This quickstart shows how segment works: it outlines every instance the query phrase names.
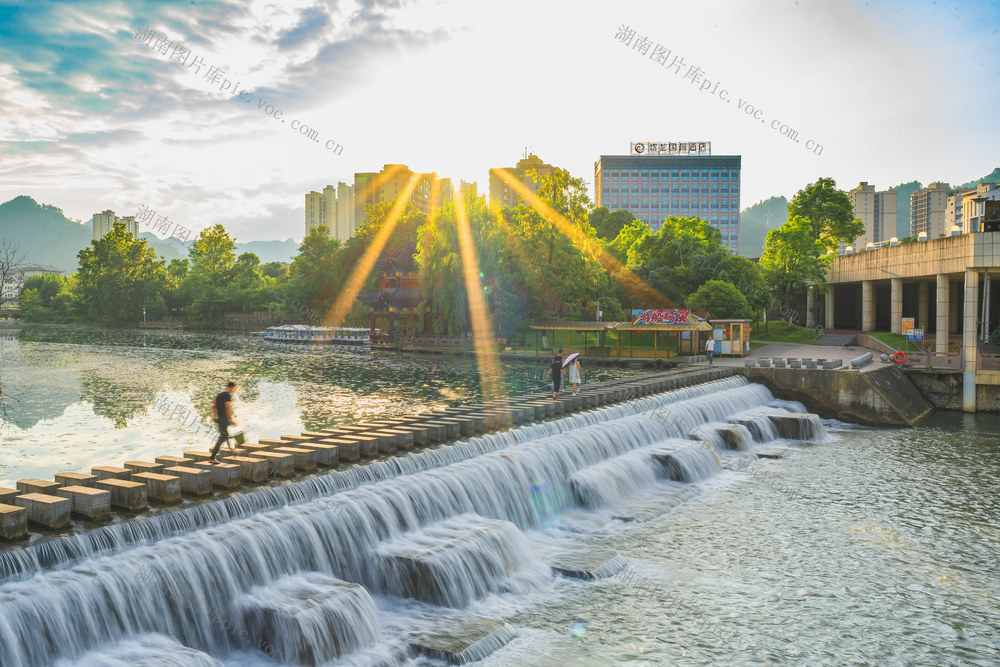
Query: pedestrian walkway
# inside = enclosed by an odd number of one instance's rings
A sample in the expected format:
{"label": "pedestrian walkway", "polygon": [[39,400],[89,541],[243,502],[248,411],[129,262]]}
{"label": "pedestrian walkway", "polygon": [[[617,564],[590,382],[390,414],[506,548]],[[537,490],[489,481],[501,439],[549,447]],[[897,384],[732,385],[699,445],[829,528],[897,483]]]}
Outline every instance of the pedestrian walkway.
{"label": "pedestrian walkway", "polygon": [[[772,359],[778,357],[785,359],[790,357],[798,359],[807,358],[814,359],[841,360],[844,368],[851,369],[850,361],[868,352],[873,352],[873,362],[861,369],[866,372],[893,365],[892,362],[885,363],[881,361],[879,353],[860,346],[831,345],[827,346],[812,344],[778,343],[768,343],[760,347],[753,349],[747,357],[722,357],[716,356],[714,365],[743,367],[748,359],[756,360],[762,358]],[[707,365],[706,361],[698,365]]]}

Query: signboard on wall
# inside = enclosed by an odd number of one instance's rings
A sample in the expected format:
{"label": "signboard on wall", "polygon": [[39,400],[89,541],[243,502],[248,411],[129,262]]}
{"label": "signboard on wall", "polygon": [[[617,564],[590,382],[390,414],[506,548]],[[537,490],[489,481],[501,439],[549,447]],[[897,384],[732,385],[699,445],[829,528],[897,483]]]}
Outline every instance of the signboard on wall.
{"label": "signboard on wall", "polygon": [[630,155],[673,156],[686,156],[711,155],[711,142],[668,142],[647,141],[643,142],[630,142]]}
{"label": "signboard on wall", "polygon": [[632,309],[632,325],[658,324],[687,324],[692,323],[691,313],[690,309]]}
{"label": "signboard on wall", "polygon": [[911,317],[904,317],[901,321],[901,334],[905,337],[908,331],[915,328],[915,318]]}

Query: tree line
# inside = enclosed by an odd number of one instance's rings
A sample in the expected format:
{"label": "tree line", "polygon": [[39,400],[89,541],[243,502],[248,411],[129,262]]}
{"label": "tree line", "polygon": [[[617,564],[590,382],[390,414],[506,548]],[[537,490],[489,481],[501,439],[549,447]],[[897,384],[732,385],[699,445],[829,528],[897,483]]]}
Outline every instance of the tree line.
{"label": "tree line", "polygon": [[[408,203],[395,223],[380,256],[411,252],[423,293],[418,327],[426,333],[460,334],[472,330],[459,239],[458,205],[464,207],[478,266],[481,289],[498,338],[519,338],[531,323],[546,319],[593,320],[599,303],[605,321],[627,320],[631,308],[687,307],[720,318],[756,319],[768,311],[799,312],[809,284],[823,291],[824,275],[840,242],[851,242],[864,231],[852,210],[848,196],[825,177],[799,191],[788,205],[789,221],[768,233],[763,255],[758,262],[730,253],[717,229],[697,218],[668,217],[656,232],[626,211],[592,206],[583,181],[559,169],[548,174],[534,176],[542,211],[523,201],[514,207],[491,208],[484,197],[454,197],[428,215]],[[19,302],[26,319],[128,326],[143,320],[178,319],[196,326],[217,327],[225,313],[268,311],[290,317],[307,312],[316,323],[328,312],[384,225],[391,224],[392,202],[368,205],[365,220],[352,238],[342,244],[323,226],[311,228],[291,263],[262,263],[254,253],[236,254],[235,240],[221,224],[203,229],[184,259],[164,260],[119,225],[78,253],[78,269],[69,276],[44,275],[26,280]],[[367,326],[369,308],[356,301],[346,316],[346,325]],[[361,291],[378,289],[378,263]]]}

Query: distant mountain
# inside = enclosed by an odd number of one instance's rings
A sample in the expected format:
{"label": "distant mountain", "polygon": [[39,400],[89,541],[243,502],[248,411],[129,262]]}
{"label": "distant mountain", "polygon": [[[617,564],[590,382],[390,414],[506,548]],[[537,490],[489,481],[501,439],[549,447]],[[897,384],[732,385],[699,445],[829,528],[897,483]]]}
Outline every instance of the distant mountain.
{"label": "distant mountain", "polygon": [[978,184],[985,183],[1000,183],[1000,167],[997,167],[988,175],[957,187],[956,189],[965,190],[974,189]]}
{"label": "distant mountain", "polygon": [[770,198],[757,203],[743,210],[740,216],[739,245],[739,253],[746,257],[754,258],[762,255],[767,232],[783,225],[787,220],[787,210],[788,200],[783,196]]}
{"label": "distant mountain", "polygon": [[80,224],[66,218],[60,208],[39,204],[29,196],[22,195],[0,205],[0,240],[12,241],[25,256],[25,263],[49,264],[67,272],[73,271],[77,265],[76,253],[92,240],[92,231]]}
{"label": "distant mountain", "polygon": [[[89,245],[93,237],[92,222],[79,223],[65,217],[61,209],[50,205],[40,204],[28,196],[22,195],[0,205],[0,240],[12,241],[25,255],[25,263],[49,264],[70,273],[78,267],[77,253]],[[255,241],[236,244],[236,255],[252,251],[265,263],[274,261],[291,262],[298,250],[298,243],[290,238],[283,241]],[[192,240],[185,244],[174,238],[161,239],[149,232],[140,232],[140,237],[161,257],[168,260],[186,257]]]}

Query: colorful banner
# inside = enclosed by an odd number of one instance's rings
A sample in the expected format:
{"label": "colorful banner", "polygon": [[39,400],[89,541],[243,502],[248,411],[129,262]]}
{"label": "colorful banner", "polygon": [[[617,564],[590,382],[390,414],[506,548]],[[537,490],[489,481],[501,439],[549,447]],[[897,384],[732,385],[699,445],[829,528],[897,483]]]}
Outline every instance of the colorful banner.
{"label": "colorful banner", "polygon": [[690,309],[632,309],[632,325],[657,324],[688,324],[692,322],[691,313]]}

